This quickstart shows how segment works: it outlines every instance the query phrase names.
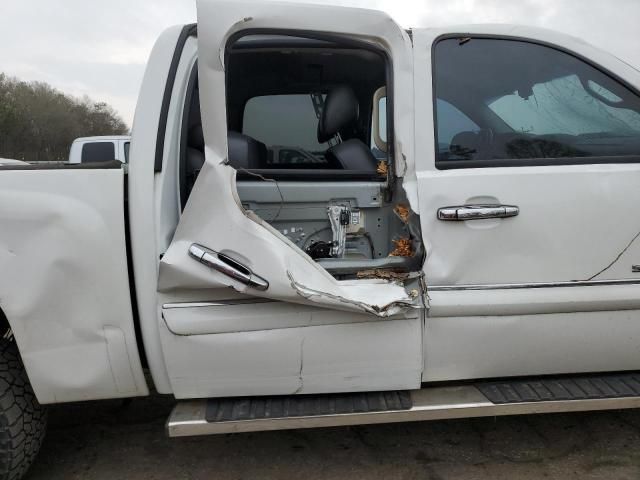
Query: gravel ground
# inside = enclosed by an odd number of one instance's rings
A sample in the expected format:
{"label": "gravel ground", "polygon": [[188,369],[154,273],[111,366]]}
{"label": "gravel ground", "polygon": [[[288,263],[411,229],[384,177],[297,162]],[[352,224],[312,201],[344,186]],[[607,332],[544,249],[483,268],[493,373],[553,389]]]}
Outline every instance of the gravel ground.
{"label": "gravel ground", "polygon": [[339,428],[242,434],[174,439],[166,438],[164,424],[172,405],[172,399],[158,396],[130,402],[112,401],[59,406],[50,409],[50,429],[40,456],[27,478],[31,480],[84,479],[204,480],[277,479],[331,480],[384,479],[461,480],[484,479],[500,480],[551,479],[640,479],[640,410],[475,419]]}

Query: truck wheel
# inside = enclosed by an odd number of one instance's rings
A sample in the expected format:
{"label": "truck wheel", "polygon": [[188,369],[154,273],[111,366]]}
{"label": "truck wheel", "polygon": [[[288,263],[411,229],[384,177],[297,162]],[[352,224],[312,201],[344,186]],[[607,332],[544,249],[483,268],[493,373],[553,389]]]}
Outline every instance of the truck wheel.
{"label": "truck wheel", "polygon": [[39,404],[30,384],[15,342],[5,338],[0,338],[0,480],[19,480],[27,471],[33,462],[40,448],[45,435],[46,427],[46,409]]}

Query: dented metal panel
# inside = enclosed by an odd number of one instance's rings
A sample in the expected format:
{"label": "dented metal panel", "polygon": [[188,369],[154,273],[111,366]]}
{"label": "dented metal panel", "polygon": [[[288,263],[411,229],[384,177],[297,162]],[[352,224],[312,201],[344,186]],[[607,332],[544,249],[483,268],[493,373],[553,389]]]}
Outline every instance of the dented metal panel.
{"label": "dented metal panel", "polygon": [[[229,37],[242,31],[252,29],[305,30],[347,35],[376,45],[388,52],[393,61],[395,81],[397,85],[396,114],[398,171],[408,182],[414,174],[412,148],[412,99],[410,42],[405,32],[386,15],[377,11],[309,5],[251,2],[216,2],[203,0],[198,3],[199,31],[199,73],[202,119],[206,143],[206,162],[198,178],[171,245],[162,259],[159,275],[159,291],[164,292],[180,289],[202,289],[228,286],[243,293],[284,301],[312,304],[345,311],[363,312],[382,317],[393,315],[403,310],[421,306],[421,294],[417,290],[407,291],[400,280],[361,280],[346,282],[336,280],[287,238],[252,212],[244,209],[236,191],[236,171],[226,165],[227,135],[225,101],[224,51]],[[266,292],[251,288],[190,258],[187,251],[195,243],[220,253],[265,279],[270,284]],[[409,199],[415,205],[416,196],[409,194]]]}
{"label": "dented metal panel", "polygon": [[[243,30],[303,30],[343,35],[379,46],[391,56],[398,92],[395,124],[401,126],[397,144],[398,171],[405,175],[403,181],[410,183],[412,174],[413,93],[410,45],[407,35],[385,14],[366,10],[293,4],[252,2],[216,2],[204,0],[198,3],[199,89],[205,140],[205,160],[171,243],[160,263],[158,287],[160,312],[159,333],[172,391],[179,398],[216,396],[288,394],[416,388],[420,383],[422,368],[423,295],[419,272],[410,276],[369,276],[354,280],[337,280],[281,231],[242,204],[236,185],[236,171],[227,165],[227,139],[224,55],[227,39]],[[380,202],[379,186],[374,185],[375,193],[364,195],[362,188],[351,194],[361,196],[363,205]],[[270,192],[276,202],[290,196],[293,187],[279,188]],[[216,258],[206,262],[188,253],[194,246]],[[261,278],[263,289],[251,288],[242,278]],[[340,199],[344,188],[329,185]],[[247,184],[239,192],[248,196]],[[265,195],[266,184],[260,186],[261,195]],[[246,206],[254,200],[252,191]]]}
{"label": "dented metal panel", "polygon": [[297,394],[404,389],[419,388],[422,368],[422,318],[416,314],[388,319],[382,319],[359,313],[336,313],[323,308],[276,302],[257,304],[213,302],[209,305],[163,308],[164,323],[161,327],[161,335],[171,381],[177,398],[199,398],[227,396]]}
{"label": "dented metal panel", "polygon": [[134,332],[126,258],[123,201],[123,170],[97,170],[69,170],[5,171],[0,174],[0,306],[9,320],[31,383],[40,402],[47,403],[144,395],[148,393],[141,367]]}

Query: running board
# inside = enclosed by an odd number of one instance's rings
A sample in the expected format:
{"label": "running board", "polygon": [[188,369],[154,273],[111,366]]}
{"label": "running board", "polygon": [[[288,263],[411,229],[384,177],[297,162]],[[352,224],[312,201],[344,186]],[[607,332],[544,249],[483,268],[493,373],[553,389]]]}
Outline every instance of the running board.
{"label": "running board", "polygon": [[182,401],[177,404],[166,423],[169,436],[174,437],[260,431],[326,427],[493,416],[640,408],[640,374],[625,373],[614,375],[545,378],[480,383],[473,385],[427,387],[419,390],[403,392],[384,392],[324,395],[301,395],[285,397],[254,397]]}

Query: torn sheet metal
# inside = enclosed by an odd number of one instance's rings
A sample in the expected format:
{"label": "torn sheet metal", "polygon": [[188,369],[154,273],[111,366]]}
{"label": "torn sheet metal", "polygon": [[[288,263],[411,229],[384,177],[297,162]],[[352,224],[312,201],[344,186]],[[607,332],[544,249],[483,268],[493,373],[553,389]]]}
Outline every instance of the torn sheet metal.
{"label": "torn sheet metal", "polygon": [[[376,283],[368,285],[364,282],[360,285],[353,285],[349,287],[349,298],[321,291],[315,290],[297,282],[291,272],[287,272],[292,288],[301,296],[317,303],[334,303],[350,306],[349,310],[356,309],[382,317],[387,317],[395,315],[409,308],[420,308],[415,302],[418,295],[417,291],[406,292],[402,285],[390,282],[382,284]],[[385,289],[378,289],[379,285],[384,285]],[[374,297],[374,294],[382,294],[382,297]]]}
{"label": "torn sheet metal", "polygon": [[356,276],[360,279],[367,278],[376,278],[388,280],[399,281],[403,281],[409,278],[409,273],[401,272],[397,272],[392,270],[384,269],[373,269],[369,270],[365,270],[357,272]]}
{"label": "torn sheet metal", "polygon": [[[171,245],[162,259],[159,275],[159,290],[164,291],[179,289],[209,289],[227,286],[243,293],[289,302],[319,305],[339,310],[363,312],[385,317],[421,304],[420,299],[414,298],[395,282],[363,279],[355,283],[338,281],[283,235],[254,214],[243,209],[236,191],[235,170],[225,164],[227,153],[226,110],[219,107],[226,104],[223,54],[228,38],[246,29],[291,29],[342,34],[376,45],[389,52],[393,60],[397,91],[395,124],[401,138],[406,137],[405,146],[410,145],[413,131],[412,112],[413,105],[411,81],[412,63],[409,40],[405,32],[384,13],[351,8],[249,1],[227,2],[200,0],[198,4],[199,34],[199,75],[206,162],[198,178]],[[208,268],[188,256],[188,249],[194,242],[229,257],[269,282],[269,289],[263,292],[252,289],[217,271]],[[405,157],[412,159],[411,151],[404,150]]]}

